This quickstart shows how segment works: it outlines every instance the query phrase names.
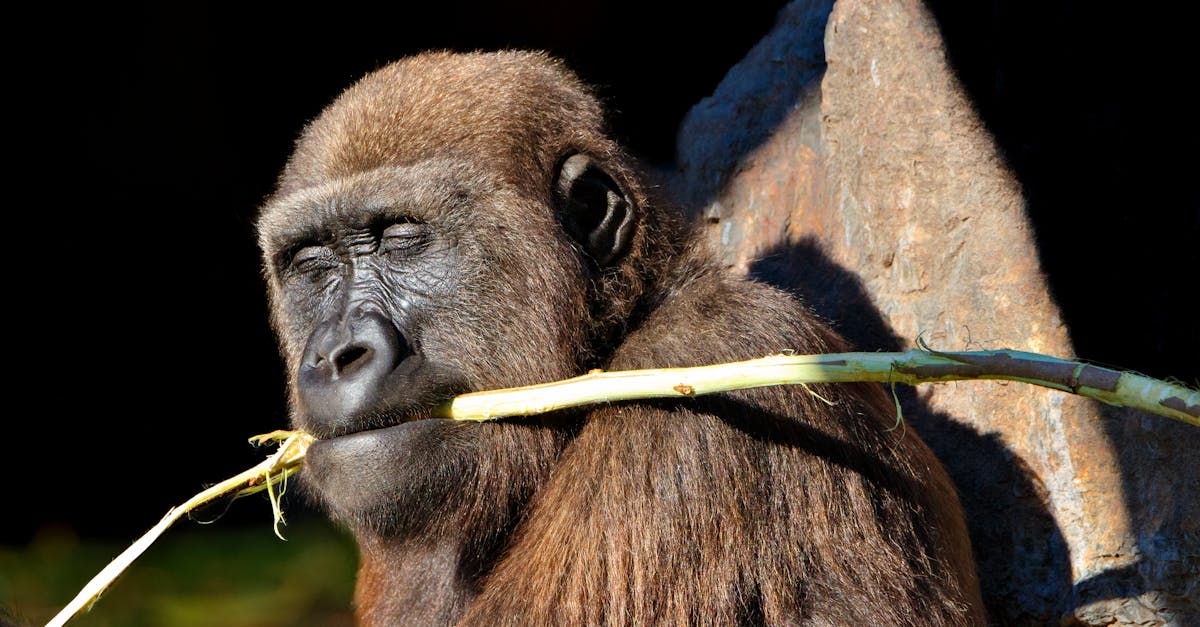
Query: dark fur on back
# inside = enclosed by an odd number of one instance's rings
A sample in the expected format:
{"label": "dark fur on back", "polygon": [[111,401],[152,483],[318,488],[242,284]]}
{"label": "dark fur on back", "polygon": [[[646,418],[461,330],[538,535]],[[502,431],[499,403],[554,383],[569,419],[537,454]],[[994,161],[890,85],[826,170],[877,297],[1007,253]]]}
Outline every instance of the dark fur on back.
{"label": "dark fur on back", "polygon": [[[430,488],[402,505],[421,524],[380,526],[346,516],[359,539],[363,559],[357,598],[360,620],[371,625],[453,622],[472,624],[853,624],[964,625],[984,622],[971,553],[957,497],[941,466],[911,429],[896,428],[891,402],[877,385],[772,387],[677,401],[614,403],[542,418],[465,426],[412,453],[428,463]],[[348,90],[307,128],[259,222],[277,326],[292,373],[303,341],[304,315],[291,312],[276,264],[282,232],[319,207],[395,180],[439,180],[429,197],[463,197],[460,207],[432,217],[454,227],[463,260],[456,273],[455,301],[432,315],[430,324],[461,330],[450,359],[470,390],[519,385],[574,376],[595,366],[610,370],[700,365],[759,357],[789,349],[802,353],[841,352],[845,344],[789,295],[726,272],[671,211],[651,199],[631,160],[604,133],[603,112],[586,88],[559,63],[537,53],[429,54],[390,64]],[[554,181],[567,154],[589,154],[627,195],[639,221],[627,251],[614,265],[597,264],[565,235],[554,214]]]}

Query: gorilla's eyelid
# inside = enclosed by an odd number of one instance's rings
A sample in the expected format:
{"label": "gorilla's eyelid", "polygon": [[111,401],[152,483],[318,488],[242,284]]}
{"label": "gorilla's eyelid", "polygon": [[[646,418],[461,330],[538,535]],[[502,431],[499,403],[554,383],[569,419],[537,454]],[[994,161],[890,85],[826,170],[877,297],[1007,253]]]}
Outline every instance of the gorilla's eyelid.
{"label": "gorilla's eyelid", "polygon": [[423,232],[424,223],[418,222],[405,221],[403,222],[395,222],[387,225],[382,229],[381,234],[384,239],[398,237],[403,238],[407,238],[415,236]]}

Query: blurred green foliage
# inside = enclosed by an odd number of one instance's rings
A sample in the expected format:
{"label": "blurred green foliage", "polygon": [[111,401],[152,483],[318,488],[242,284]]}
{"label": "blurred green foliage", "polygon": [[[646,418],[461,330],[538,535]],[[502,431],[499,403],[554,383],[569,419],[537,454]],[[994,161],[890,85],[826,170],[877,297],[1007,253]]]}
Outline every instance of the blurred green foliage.
{"label": "blurred green foliage", "polygon": [[[353,625],[350,609],[356,563],[355,547],[348,535],[315,518],[283,527],[287,542],[276,539],[269,521],[258,527],[228,528],[182,523],[165,534],[106,592],[90,611],[69,623],[73,627],[293,627],[298,625],[343,626]],[[7,611],[18,624],[43,625],[125,546],[118,543],[81,543],[69,530],[45,529],[25,548],[0,547],[0,610]]]}

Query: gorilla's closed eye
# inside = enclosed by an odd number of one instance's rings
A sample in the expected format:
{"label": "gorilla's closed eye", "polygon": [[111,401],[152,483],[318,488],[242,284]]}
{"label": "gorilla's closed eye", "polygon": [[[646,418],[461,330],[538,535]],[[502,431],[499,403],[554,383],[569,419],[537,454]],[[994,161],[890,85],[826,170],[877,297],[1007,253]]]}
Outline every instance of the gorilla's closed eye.
{"label": "gorilla's closed eye", "polygon": [[426,241],[427,225],[414,222],[401,222],[390,226],[382,231],[380,251],[391,260],[400,260],[420,250]]}
{"label": "gorilla's closed eye", "polygon": [[306,246],[299,249],[291,256],[290,267],[295,272],[306,274],[322,271],[337,265],[338,261],[335,253],[327,246]]}

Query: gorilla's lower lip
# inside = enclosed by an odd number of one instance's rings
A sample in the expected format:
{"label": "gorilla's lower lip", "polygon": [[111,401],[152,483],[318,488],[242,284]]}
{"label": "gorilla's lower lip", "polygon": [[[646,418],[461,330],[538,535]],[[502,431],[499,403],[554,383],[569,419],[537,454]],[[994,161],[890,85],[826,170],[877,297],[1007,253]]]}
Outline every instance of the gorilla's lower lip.
{"label": "gorilla's lower lip", "polygon": [[347,478],[356,485],[374,481],[378,472],[386,473],[386,468],[399,464],[411,463],[414,455],[430,454],[437,455],[429,446],[431,436],[436,442],[436,435],[447,419],[422,418],[386,427],[364,430],[314,441],[307,451],[306,468],[309,477],[317,480],[318,484],[326,483],[336,477]]}
{"label": "gorilla's lower lip", "polygon": [[325,445],[332,445],[355,438],[372,437],[386,437],[392,433],[398,433],[413,428],[417,423],[427,424],[433,422],[440,422],[446,420],[439,418],[427,418],[415,417],[396,424],[387,426],[340,433],[334,436],[318,438],[310,445],[310,450],[314,447]]}

